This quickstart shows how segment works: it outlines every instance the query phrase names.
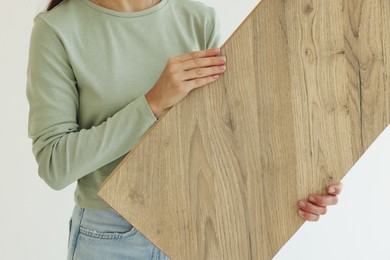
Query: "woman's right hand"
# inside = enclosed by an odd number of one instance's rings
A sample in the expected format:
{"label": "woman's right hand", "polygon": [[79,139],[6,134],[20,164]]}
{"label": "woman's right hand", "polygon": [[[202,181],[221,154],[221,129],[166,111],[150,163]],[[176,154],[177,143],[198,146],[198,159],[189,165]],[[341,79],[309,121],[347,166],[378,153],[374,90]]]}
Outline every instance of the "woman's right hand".
{"label": "woman's right hand", "polygon": [[148,102],[154,114],[158,118],[167,110],[187,96],[192,89],[204,86],[216,80],[217,80],[219,74],[223,73],[226,68],[225,64],[227,59],[223,56],[219,56],[220,50],[219,48],[193,52],[169,58],[166,66],[159,79],[152,89],[145,95]]}

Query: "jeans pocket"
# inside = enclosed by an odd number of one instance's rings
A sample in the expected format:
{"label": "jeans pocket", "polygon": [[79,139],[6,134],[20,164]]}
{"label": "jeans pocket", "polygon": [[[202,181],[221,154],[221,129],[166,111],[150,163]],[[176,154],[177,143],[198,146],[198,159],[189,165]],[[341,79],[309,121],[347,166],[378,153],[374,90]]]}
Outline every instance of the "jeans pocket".
{"label": "jeans pocket", "polygon": [[90,238],[99,239],[118,240],[128,238],[134,236],[137,232],[137,231],[133,225],[129,230],[122,232],[112,231],[104,231],[104,232],[93,229],[80,226],[80,234]]}
{"label": "jeans pocket", "polygon": [[126,221],[126,220],[113,210],[95,210],[85,209],[82,215],[79,232],[85,237],[97,239],[115,240],[128,238],[133,236],[137,233],[137,229]]}

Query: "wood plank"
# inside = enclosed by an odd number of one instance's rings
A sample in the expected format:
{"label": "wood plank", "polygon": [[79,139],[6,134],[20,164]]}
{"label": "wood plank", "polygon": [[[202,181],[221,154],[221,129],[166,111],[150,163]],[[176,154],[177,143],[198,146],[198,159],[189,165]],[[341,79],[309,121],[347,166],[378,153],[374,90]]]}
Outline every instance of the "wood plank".
{"label": "wood plank", "polygon": [[323,193],[327,184],[339,181],[360,157],[372,142],[390,122],[389,78],[390,66],[390,30],[387,22],[390,17],[390,0],[263,0],[221,49],[228,60],[227,71],[217,82],[193,91],[183,100],[157,121],[102,186],[99,195],[152,242],[172,259],[271,259],[304,221],[297,216],[297,201],[312,193]]}
{"label": "wood plank", "polygon": [[390,44],[388,40],[389,36],[390,26],[389,20],[390,14],[389,10],[390,2],[381,0],[367,1],[362,1],[348,0],[346,3],[346,11],[348,11],[350,19],[345,22],[346,40],[347,44],[353,46],[353,51],[357,61],[357,72],[359,80],[357,85],[360,89],[361,95],[361,100],[360,107],[361,111],[362,137],[364,151],[368,147],[389,123],[389,102],[390,92],[388,79],[390,71],[389,62]]}

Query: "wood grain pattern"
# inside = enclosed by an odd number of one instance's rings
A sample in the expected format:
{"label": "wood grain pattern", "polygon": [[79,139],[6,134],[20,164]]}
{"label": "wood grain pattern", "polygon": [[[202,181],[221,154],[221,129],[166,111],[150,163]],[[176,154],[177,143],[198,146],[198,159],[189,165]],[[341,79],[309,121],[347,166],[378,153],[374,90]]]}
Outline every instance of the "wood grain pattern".
{"label": "wood grain pattern", "polygon": [[172,259],[271,259],[303,223],[297,214],[297,201],[312,193],[323,193],[327,184],[338,182],[390,122],[390,0],[263,0],[224,45],[222,51],[228,60],[227,72],[216,82],[206,87],[194,90],[182,101],[161,117],[102,185],[99,195],[159,248]]}

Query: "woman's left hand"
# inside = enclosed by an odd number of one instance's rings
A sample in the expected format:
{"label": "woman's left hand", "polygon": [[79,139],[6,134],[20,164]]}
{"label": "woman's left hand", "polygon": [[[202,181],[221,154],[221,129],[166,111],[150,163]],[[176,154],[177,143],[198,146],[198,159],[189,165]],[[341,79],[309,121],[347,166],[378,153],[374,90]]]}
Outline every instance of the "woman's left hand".
{"label": "woman's left hand", "polygon": [[324,195],[309,195],[308,201],[299,201],[298,206],[299,210],[298,211],[299,215],[304,219],[308,221],[318,221],[321,215],[325,215],[327,211],[327,206],[336,205],[338,201],[337,195],[341,194],[342,187],[342,183],[328,186],[327,189],[328,194]]}

